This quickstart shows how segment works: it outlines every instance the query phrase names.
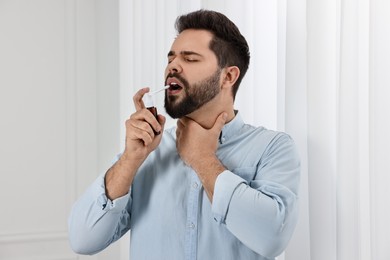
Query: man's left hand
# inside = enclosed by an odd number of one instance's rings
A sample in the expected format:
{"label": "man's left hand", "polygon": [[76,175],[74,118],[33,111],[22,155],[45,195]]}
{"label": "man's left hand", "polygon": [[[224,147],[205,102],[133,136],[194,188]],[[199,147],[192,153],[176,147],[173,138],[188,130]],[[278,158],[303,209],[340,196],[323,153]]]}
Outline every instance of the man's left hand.
{"label": "man's left hand", "polygon": [[223,111],[217,118],[212,128],[206,129],[192,119],[186,117],[178,120],[176,134],[177,137],[176,144],[178,152],[182,160],[189,166],[193,168],[198,175],[211,202],[213,195],[215,182],[218,175],[226,169],[219,160],[216,155],[219,137],[228,115]]}

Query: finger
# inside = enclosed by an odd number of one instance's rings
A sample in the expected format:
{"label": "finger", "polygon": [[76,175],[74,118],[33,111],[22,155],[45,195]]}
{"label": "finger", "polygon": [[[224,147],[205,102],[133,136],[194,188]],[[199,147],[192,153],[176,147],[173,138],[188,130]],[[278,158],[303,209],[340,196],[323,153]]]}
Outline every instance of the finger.
{"label": "finger", "polygon": [[[129,135],[130,135],[136,131],[137,131],[138,134],[140,131],[144,132],[150,136],[152,138],[154,138],[154,134],[152,129],[150,125],[146,122],[142,120],[133,119],[135,118],[133,117],[126,121],[126,130],[128,134]],[[139,135],[140,134],[136,135],[139,136]]]}
{"label": "finger", "polygon": [[[146,145],[151,142],[151,141],[153,138],[153,133],[151,130],[150,132],[140,129],[142,128],[136,127],[133,125],[135,124],[134,120],[130,119],[126,121],[126,139],[129,140],[138,140],[142,142]],[[150,130],[150,126],[148,126],[149,128]],[[146,121],[145,124],[147,124]]]}
{"label": "finger", "polygon": [[151,138],[154,138],[154,132],[151,126],[147,122],[143,121],[133,121],[132,123],[132,127],[138,130],[143,131],[150,135]]}
{"label": "finger", "polygon": [[142,99],[146,92],[147,93],[151,90],[148,88],[143,88],[136,92],[136,93],[133,97],[133,102],[135,106],[136,110],[137,111],[142,109],[146,107],[145,106],[144,103]]}
{"label": "finger", "polygon": [[166,119],[163,115],[159,114],[158,117],[158,121],[162,128],[165,126]]}
{"label": "finger", "polygon": [[227,117],[227,113],[226,112],[222,112],[217,118],[212,129],[219,133],[223,130],[222,129],[226,122]]}
{"label": "finger", "polygon": [[147,132],[137,128],[134,128],[132,134],[133,138],[131,139],[140,140],[144,143],[145,146],[147,146],[152,143],[153,139],[153,137]]}
{"label": "finger", "polygon": [[162,130],[158,131],[157,131],[159,135],[163,130],[164,132],[164,128],[166,120],[166,119],[163,115],[159,114],[157,118],[157,120],[159,123],[161,128],[160,129]]}
{"label": "finger", "polygon": [[157,132],[161,131],[162,126],[160,124],[153,114],[153,113],[146,109],[142,109],[138,111],[131,116],[131,119],[147,122],[151,127],[153,129]]}

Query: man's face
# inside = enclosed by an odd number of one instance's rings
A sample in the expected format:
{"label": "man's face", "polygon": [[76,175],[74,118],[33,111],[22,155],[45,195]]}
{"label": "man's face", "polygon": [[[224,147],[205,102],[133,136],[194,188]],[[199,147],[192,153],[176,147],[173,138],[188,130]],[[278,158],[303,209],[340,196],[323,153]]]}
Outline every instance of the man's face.
{"label": "man's face", "polygon": [[214,53],[209,48],[209,44],[213,34],[204,30],[191,30],[184,30],[175,40],[168,55],[168,63],[165,73],[166,79],[165,84],[172,86],[166,91],[165,100],[165,108],[167,113],[173,118],[180,118],[193,112],[214,98],[220,91],[220,79],[221,71],[217,64],[217,59]]}

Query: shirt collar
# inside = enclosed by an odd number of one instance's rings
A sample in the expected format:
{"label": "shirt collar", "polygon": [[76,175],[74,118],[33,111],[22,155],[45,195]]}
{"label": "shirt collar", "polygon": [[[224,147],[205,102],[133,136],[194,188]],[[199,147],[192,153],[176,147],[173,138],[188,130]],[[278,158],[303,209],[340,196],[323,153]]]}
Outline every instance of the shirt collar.
{"label": "shirt collar", "polygon": [[235,117],[229,123],[225,124],[221,132],[219,140],[221,144],[225,143],[227,141],[233,136],[241,129],[244,124],[244,122],[238,110],[235,110]]}

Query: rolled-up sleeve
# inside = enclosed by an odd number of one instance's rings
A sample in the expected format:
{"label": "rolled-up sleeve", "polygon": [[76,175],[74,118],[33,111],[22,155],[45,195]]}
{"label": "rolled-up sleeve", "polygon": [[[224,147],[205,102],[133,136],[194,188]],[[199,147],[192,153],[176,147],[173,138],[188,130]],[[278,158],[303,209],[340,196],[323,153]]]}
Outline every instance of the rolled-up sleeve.
{"label": "rolled-up sleeve", "polygon": [[213,208],[214,218],[217,222],[222,224],[225,223],[225,220],[229,206],[231,200],[235,190],[240,184],[245,183],[245,180],[229,171],[224,171],[218,176],[216,184],[214,189],[214,193],[212,206]]}
{"label": "rolled-up sleeve", "polygon": [[294,231],[298,216],[298,197],[297,193],[299,188],[300,164],[299,157],[293,142],[288,135],[280,135],[272,141],[263,154],[256,168],[255,178],[249,181],[245,180],[231,171],[225,171],[218,176],[215,186],[212,207],[214,218],[217,222],[226,226],[228,230],[247,246],[256,252],[266,257],[272,258],[278,256],[286,247]]}
{"label": "rolled-up sleeve", "polygon": [[101,175],[93,182],[79,199],[75,203],[72,208],[68,221],[69,240],[71,247],[76,253],[83,254],[93,254],[99,252],[118,239],[129,230],[129,226],[130,216],[127,209],[131,204],[131,199],[129,193],[112,201],[108,199],[105,193],[104,179],[104,175]]}

